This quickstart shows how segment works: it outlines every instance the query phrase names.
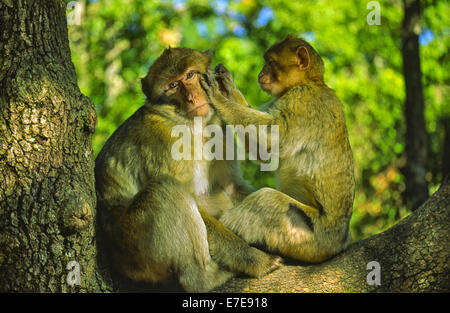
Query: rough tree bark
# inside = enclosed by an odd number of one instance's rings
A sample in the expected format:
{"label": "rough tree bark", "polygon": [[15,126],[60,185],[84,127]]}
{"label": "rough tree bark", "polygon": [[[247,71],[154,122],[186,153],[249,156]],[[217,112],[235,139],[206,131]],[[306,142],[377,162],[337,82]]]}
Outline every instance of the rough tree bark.
{"label": "rough tree bark", "polygon": [[[216,292],[338,292],[450,292],[450,181],[446,182],[439,190],[416,211],[393,227],[384,232],[353,244],[345,251],[331,260],[319,265],[299,265],[294,263],[284,266],[280,269],[260,279],[234,279],[217,289]],[[380,265],[381,285],[370,286],[367,282],[367,275],[372,271],[367,269],[367,264],[372,261],[377,261]]]}
{"label": "rough tree bark", "polygon": [[[95,198],[92,151],[90,137],[95,128],[96,117],[92,102],[80,92],[70,54],[63,1],[0,0],[0,23],[3,31],[0,43],[0,292],[16,291],[49,292],[94,292],[117,291],[117,285],[113,285],[107,271],[97,265],[98,239],[95,235]],[[388,231],[355,244],[342,254],[320,265],[304,266],[292,263],[259,280],[242,278],[235,278],[217,291],[288,292],[321,291],[449,291],[449,184],[443,187],[416,212]],[[377,260],[381,266],[381,287],[371,287],[366,284],[366,263]],[[71,260],[81,264],[81,285],[69,286],[66,281],[69,271],[66,267]],[[135,291],[146,290],[137,285]]]}
{"label": "rough tree bark", "polygon": [[[52,292],[81,291],[101,291],[110,289],[97,270],[93,220],[96,202],[93,169],[93,153],[90,138],[96,127],[96,114],[92,102],[81,93],[77,85],[76,75],[70,53],[65,13],[66,7],[63,1],[2,0],[0,4],[0,23],[2,30],[0,41],[0,256],[0,291],[29,291]],[[70,261],[76,261],[81,267],[81,285],[68,286],[66,279],[71,270],[66,269]]]}
{"label": "rough tree bark", "polygon": [[443,180],[450,177],[450,116],[445,116],[442,118],[442,122],[444,126],[444,139],[443,143],[442,162],[442,176]]}
{"label": "rough tree bark", "polygon": [[404,0],[404,19],[403,21],[402,42],[403,70],[406,90],[406,100],[404,110],[406,125],[405,143],[406,163],[404,170],[406,188],[405,193],[405,200],[415,209],[428,198],[428,187],[426,179],[427,159],[427,137],[424,113],[424,101],[422,83],[422,76],[420,64],[419,44],[418,40],[421,28],[420,21],[420,0]]}

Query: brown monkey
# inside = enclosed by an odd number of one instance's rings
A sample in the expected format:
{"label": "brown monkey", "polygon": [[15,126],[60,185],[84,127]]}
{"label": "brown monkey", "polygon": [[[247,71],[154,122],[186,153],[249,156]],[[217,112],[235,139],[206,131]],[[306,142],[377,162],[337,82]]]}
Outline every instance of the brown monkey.
{"label": "brown monkey", "polygon": [[[207,74],[201,82],[219,116],[228,124],[237,125],[279,125],[279,138],[271,138],[267,131],[268,143],[261,141],[258,145],[266,145],[270,149],[274,143],[279,144],[279,166],[277,170],[278,189],[264,188],[253,193],[235,208],[226,211],[220,219],[222,223],[250,243],[264,244],[268,249],[299,260],[310,262],[321,262],[341,251],[350,240],[349,231],[349,221],[351,217],[355,189],[353,159],[346,128],[342,105],[331,89],[326,86],[323,80],[324,65],[321,56],[305,41],[290,35],[282,41],[270,47],[264,56],[266,62],[258,78],[261,88],[275,97],[263,112],[240,105],[222,95],[216,82]],[[235,89],[234,83],[227,78],[224,84],[229,91]]]}
{"label": "brown monkey", "polygon": [[[211,55],[186,48],[168,48],[151,66],[147,75],[142,81],[142,87],[147,99],[144,105],[119,127],[106,143],[96,159],[95,169],[99,219],[101,228],[112,248],[111,255],[114,266],[124,275],[135,281],[154,282],[165,281],[173,272],[185,290],[192,292],[207,291],[219,285],[232,276],[232,272],[241,272],[257,277],[269,272],[279,266],[280,257],[271,256],[249,245],[218,222],[209,213],[219,216],[221,212],[238,204],[253,189],[243,179],[236,161],[176,160],[172,157],[171,148],[177,138],[172,137],[173,126],[186,125],[192,130],[193,117],[200,117],[204,125],[214,123],[221,125],[220,121],[215,115],[199,82],[199,77],[208,70],[211,60]],[[237,91],[232,91],[229,96],[237,101],[233,94]],[[219,80],[225,78],[218,73]]]}

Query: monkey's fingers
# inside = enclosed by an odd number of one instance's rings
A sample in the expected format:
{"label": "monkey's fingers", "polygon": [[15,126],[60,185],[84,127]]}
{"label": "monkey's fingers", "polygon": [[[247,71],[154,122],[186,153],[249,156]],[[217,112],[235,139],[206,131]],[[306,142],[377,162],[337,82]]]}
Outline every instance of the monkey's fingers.
{"label": "monkey's fingers", "polygon": [[219,94],[220,94],[220,88],[218,83],[215,78],[213,73],[209,71],[207,71],[200,79],[200,84],[201,86],[204,90],[208,97],[213,98]]}
{"label": "monkey's fingers", "polygon": [[219,84],[219,86],[220,90],[225,97],[229,97],[230,95],[230,93],[228,89],[226,88],[223,80],[222,77],[218,76],[215,77],[217,81]]}
{"label": "monkey's fingers", "polygon": [[215,72],[218,74],[226,74],[231,75],[230,71],[227,70],[224,65],[220,63],[221,64],[218,64],[215,68]]}
{"label": "monkey's fingers", "polygon": [[209,70],[205,72],[202,76],[204,82],[206,82],[207,86],[210,87],[212,86],[212,76],[210,71]]}
{"label": "monkey's fingers", "polygon": [[209,79],[209,78],[206,73],[200,77],[199,81],[202,88],[205,92],[207,96],[210,96],[211,92],[211,85]]}
{"label": "monkey's fingers", "polygon": [[231,72],[226,69],[222,64],[218,64],[215,69],[216,79],[219,83],[222,94],[224,96],[233,102],[244,103],[247,105],[247,103],[238,89],[233,79]]}
{"label": "monkey's fingers", "polygon": [[[215,79],[218,83],[220,91],[221,91],[222,95],[228,98],[230,97],[230,94],[231,90],[230,90],[226,87],[226,83],[224,80],[225,78],[223,73],[225,73],[227,72],[225,68],[220,64],[215,68]],[[219,67],[221,66],[224,70],[225,72]]]}
{"label": "monkey's fingers", "polygon": [[236,88],[236,86],[235,86],[231,72],[226,69],[222,64],[220,64],[216,66],[215,71],[216,75],[222,80],[225,85],[227,85],[228,89],[232,88]]}

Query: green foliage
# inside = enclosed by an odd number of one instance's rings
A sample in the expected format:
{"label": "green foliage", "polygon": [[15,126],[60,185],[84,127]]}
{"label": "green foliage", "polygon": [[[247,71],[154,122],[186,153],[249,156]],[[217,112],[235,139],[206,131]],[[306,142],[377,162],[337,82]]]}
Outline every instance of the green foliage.
{"label": "green foliage", "polygon": [[[94,150],[97,154],[104,143],[121,122],[130,116],[144,101],[140,88],[140,80],[146,73],[149,66],[166,46],[185,46],[201,50],[212,49],[215,53],[214,64],[223,63],[233,74],[237,84],[249,102],[256,105],[266,102],[271,98],[258,88],[257,75],[263,64],[262,54],[269,46],[290,33],[301,35],[315,47],[324,58],[326,83],[334,89],[343,103],[351,142],[354,154],[357,189],[351,226],[354,238],[359,239],[383,230],[409,213],[402,201],[402,193],[405,187],[400,170],[404,163],[404,140],[405,128],[403,109],[405,95],[402,71],[401,44],[401,29],[403,14],[401,1],[387,0],[381,1],[381,25],[368,25],[366,18],[369,11],[366,7],[368,1],[356,0],[339,1],[219,0],[175,0],[171,1],[119,0],[85,1],[81,24],[69,26],[69,36],[80,89],[95,103],[98,114],[98,128],[93,137]],[[450,116],[448,101],[449,63],[449,5],[447,1],[430,1],[423,1],[422,34],[432,32],[432,39],[420,46],[426,110],[425,114],[429,135],[430,160],[428,177],[431,191],[435,190],[441,178],[443,130],[443,117]],[[243,162],[244,175],[257,187],[275,185],[274,177],[268,173],[260,173],[259,167],[249,162]]]}

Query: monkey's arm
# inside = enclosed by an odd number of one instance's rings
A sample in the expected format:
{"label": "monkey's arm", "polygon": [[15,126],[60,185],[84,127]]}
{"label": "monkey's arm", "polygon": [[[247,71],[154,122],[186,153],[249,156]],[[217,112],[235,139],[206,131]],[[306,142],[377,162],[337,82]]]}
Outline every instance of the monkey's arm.
{"label": "monkey's arm", "polygon": [[229,268],[231,271],[242,272],[254,277],[260,277],[278,268],[281,264],[281,258],[267,254],[255,248],[250,246],[242,239],[233,233],[205,211],[199,207],[199,211],[206,226],[209,249],[212,258],[217,262]]}
{"label": "monkey's arm", "polygon": [[254,109],[248,106],[244,106],[224,96],[218,83],[211,72],[207,72],[200,80],[201,85],[209,98],[211,103],[222,118],[225,120],[226,124],[238,125],[242,125],[245,127],[249,125],[270,125],[279,124],[276,118],[272,115],[266,112],[262,112]]}
{"label": "monkey's arm", "polygon": [[[254,126],[258,138],[249,138],[248,141],[257,139],[259,147],[260,145],[259,151],[270,151],[275,142],[278,145],[285,133],[286,125],[285,120],[275,115],[256,110],[248,106],[244,106],[224,96],[221,91],[218,83],[214,78],[213,73],[208,73],[199,81],[208,96],[211,103],[220,117],[226,124],[235,126],[238,125],[242,125],[245,129],[249,126]],[[246,139],[246,150],[249,151],[249,144]],[[272,138],[272,133],[276,134],[276,138]],[[259,127],[261,126],[270,126],[268,127]]]}
{"label": "monkey's arm", "polygon": [[242,125],[246,127],[250,125],[276,125],[279,123],[274,116],[266,112],[262,112],[254,109],[249,106],[244,106],[231,99],[229,99],[222,94],[219,84],[213,77],[211,73],[206,73],[204,77],[200,81],[201,84],[211,102],[212,105],[223,119],[224,119],[226,124],[237,125]]}

